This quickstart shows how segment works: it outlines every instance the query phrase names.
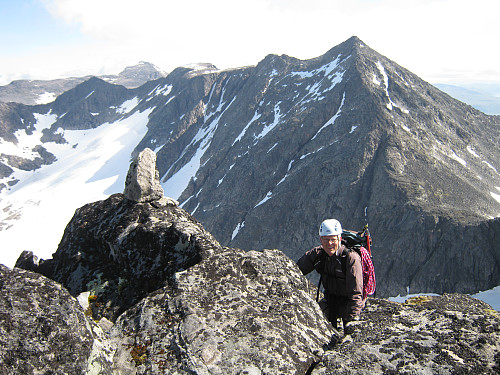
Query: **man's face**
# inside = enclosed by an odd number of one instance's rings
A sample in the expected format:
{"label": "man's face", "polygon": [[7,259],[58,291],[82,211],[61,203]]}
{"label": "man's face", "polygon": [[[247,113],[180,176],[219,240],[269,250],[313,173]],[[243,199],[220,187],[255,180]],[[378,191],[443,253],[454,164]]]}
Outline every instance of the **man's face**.
{"label": "man's face", "polygon": [[331,256],[335,253],[340,246],[340,236],[338,235],[333,235],[329,236],[320,236],[320,240],[323,248],[328,255]]}

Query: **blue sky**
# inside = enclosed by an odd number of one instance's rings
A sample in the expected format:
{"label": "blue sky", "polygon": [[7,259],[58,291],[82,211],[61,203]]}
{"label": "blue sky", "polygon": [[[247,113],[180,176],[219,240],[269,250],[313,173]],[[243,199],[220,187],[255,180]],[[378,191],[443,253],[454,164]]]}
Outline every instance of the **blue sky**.
{"label": "blue sky", "polygon": [[17,54],[30,53],[31,51],[50,46],[58,46],[63,47],[68,44],[81,40],[84,36],[76,25],[70,25],[51,16],[45,7],[40,2],[32,1],[24,1],[0,0],[1,7],[0,18],[0,43],[2,54]]}
{"label": "blue sky", "polygon": [[352,36],[356,35],[372,48],[432,83],[444,83],[478,81],[500,81],[500,53],[497,39],[500,35],[500,1],[496,0],[328,0],[255,0],[251,2],[232,0],[141,0],[0,0],[0,84],[6,84],[15,79],[47,79],[90,74],[116,74],[129,65],[147,60],[168,72],[179,66],[192,63],[209,62],[222,69],[256,64],[270,53],[285,54],[301,59],[309,59],[320,55]]}

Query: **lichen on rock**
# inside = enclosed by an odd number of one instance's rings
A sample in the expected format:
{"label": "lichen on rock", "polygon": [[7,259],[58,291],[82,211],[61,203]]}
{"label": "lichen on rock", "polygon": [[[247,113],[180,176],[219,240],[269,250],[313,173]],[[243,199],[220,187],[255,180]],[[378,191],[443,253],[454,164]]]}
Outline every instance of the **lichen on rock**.
{"label": "lichen on rock", "polygon": [[88,320],[78,302],[59,284],[37,273],[16,268],[12,270],[0,264],[0,374],[84,374],[89,369],[99,369],[99,374],[111,374],[111,364],[109,360],[114,350],[107,341],[99,326]]}
{"label": "lichen on rock", "polygon": [[498,374],[500,370],[500,320],[498,315],[486,312],[492,307],[483,302],[461,294],[446,294],[442,296],[427,296],[403,304],[381,299],[371,299],[356,325],[353,334],[345,337],[341,343],[331,351],[327,352],[311,374],[317,375],[338,374],[387,374],[391,373],[416,374]]}

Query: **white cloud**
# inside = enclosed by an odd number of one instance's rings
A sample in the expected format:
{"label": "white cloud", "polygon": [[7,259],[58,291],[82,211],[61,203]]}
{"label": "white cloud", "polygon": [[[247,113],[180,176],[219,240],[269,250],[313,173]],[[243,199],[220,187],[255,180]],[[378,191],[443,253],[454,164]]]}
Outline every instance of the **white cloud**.
{"label": "white cloud", "polygon": [[[62,20],[72,26],[77,24],[87,43],[38,53],[28,66],[36,61],[39,68],[31,71],[59,72],[65,76],[68,72],[117,73],[126,66],[142,60],[151,62],[168,71],[186,63],[210,62],[221,68],[255,65],[269,53],[285,54],[302,59],[317,57],[355,34],[371,47],[427,80],[433,82],[456,78],[500,80],[500,53],[496,46],[495,36],[500,35],[500,3],[496,0],[477,0],[473,3],[463,0],[352,0],[348,2],[341,0],[256,0],[250,3],[236,0],[189,1],[153,0],[40,0],[57,20]],[[5,60],[18,71],[28,65],[15,56]],[[5,62],[0,70],[5,73]]]}

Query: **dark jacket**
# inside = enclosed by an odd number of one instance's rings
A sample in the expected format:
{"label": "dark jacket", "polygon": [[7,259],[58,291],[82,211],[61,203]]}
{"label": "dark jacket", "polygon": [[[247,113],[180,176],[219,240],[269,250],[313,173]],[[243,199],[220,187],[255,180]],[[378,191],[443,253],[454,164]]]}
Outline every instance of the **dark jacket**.
{"label": "dark jacket", "polygon": [[363,282],[361,258],[357,252],[348,250],[344,245],[341,245],[341,252],[340,256],[335,255],[329,256],[320,245],[308,251],[299,259],[297,263],[304,276],[316,269],[322,276],[322,284],[325,290],[325,295],[332,315],[343,318],[345,321],[349,321],[359,315],[364,304],[362,298]]}

